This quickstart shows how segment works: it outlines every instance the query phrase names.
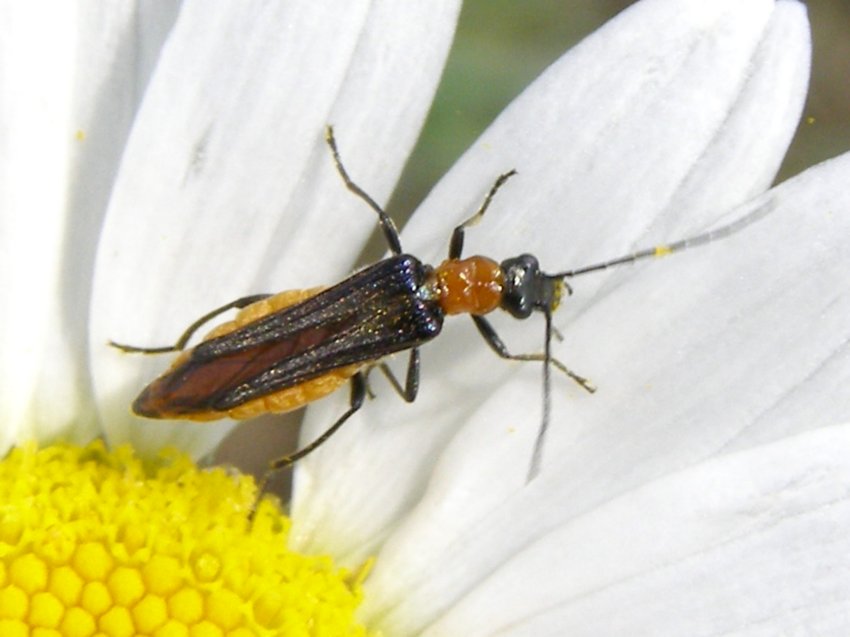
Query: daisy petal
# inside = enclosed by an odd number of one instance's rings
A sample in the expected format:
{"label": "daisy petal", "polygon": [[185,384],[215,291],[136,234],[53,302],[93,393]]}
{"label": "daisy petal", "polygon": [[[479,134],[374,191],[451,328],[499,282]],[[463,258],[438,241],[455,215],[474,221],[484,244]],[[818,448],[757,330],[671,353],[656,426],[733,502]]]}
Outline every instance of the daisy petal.
{"label": "daisy petal", "polygon": [[[772,212],[741,233],[709,247],[682,255],[677,266],[654,264],[629,277],[573,323],[563,345],[605,382],[594,396],[583,396],[577,391],[554,391],[553,420],[540,476],[526,485],[528,451],[535,433],[509,416],[540,381],[530,374],[505,387],[484,404],[443,453],[425,495],[386,540],[371,581],[383,606],[372,611],[381,617],[407,597],[433,604],[432,618],[531,543],[573,519],[652,480],[708,459],[803,431],[850,420],[850,400],[838,388],[846,382],[850,365],[846,334],[850,333],[850,294],[846,293],[850,257],[843,244],[850,231],[850,215],[829,212],[850,210],[850,158],[849,154],[816,167],[771,191],[745,208]],[[438,579],[443,583],[440,594],[412,592]],[[766,245],[784,255],[765,264]],[[446,564],[458,564],[458,572],[445,573]],[[664,301],[665,313],[652,311]]]}
{"label": "daisy petal", "polygon": [[693,0],[639,2],[594,33],[549,68],[493,124],[440,183],[405,229],[406,249],[433,260],[445,254],[445,239],[425,230],[438,224],[443,235],[473,212],[497,175],[513,167],[520,172],[499,194],[485,221],[468,232],[465,252],[511,256],[524,249],[533,252],[550,270],[567,269],[624,252],[633,246],[665,240],[698,229],[771,185],[797,126],[807,90],[810,56],[809,28],[804,6],[795,0],[700,3]]}
{"label": "daisy petal", "polygon": [[0,450],[24,438],[88,440],[95,432],[96,423],[86,360],[90,291],[95,246],[115,170],[140,95],[174,12],[174,3],[162,2],[140,9],[133,1],[78,5],[69,2],[50,7],[50,19],[45,19],[45,7],[39,3],[11,3],[0,12],[0,83],[0,156],[4,157],[0,170],[0,288],[4,310],[0,315],[0,361],[0,405],[3,435]]}
{"label": "daisy petal", "polygon": [[[835,636],[846,634],[846,603],[850,593],[847,561],[835,559],[850,554],[850,538],[845,530],[850,522],[850,455],[850,424],[803,434],[710,461],[667,477],[606,503],[538,539],[497,570],[423,633],[429,635],[479,634],[496,635],[776,635],[791,632]],[[387,633],[416,634],[423,628],[421,600],[439,596],[439,590],[416,592],[407,590],[404,599],[417,599],[416,605],[401,603],[378,623]],[[454,561],[448,554],[442,562],[443,576],[430,581],[435,590],[451,578]]]}
{"label": "daisy petal", "polygon": [[[502,189],[483,222],[468,232],[466,254],[482,252],[500,259],[527,250],[538,255],[545,268],[562,269],[627,250],[639,240],[670,238],[669,229],[697,228],[769,185],[793,132],[803,102],[808,74],[808,32],[805,12],[798,2],[640,2],[565,55],[511,105],[435,190],[404,231],[405,249],[429,258],[438,256],[452,227],[474,211],[497,174],[515,166],[520,172]],[[520,427],[533,437],[539,417],[540,368],[517,371],[518,366],[497,361],[472,327],[456,320],[423,354],[423,375],[417,404],[400,407],[391,395],[366,406],[332,441],[299,467],[293,539],[313,548],[330,548],[359,560],[379,543],[421,495],[444,445],[467,425],[480,437],[482,428],[468,423],[471,413],[498,390],[500,396],[475,418],[501,435]],[[540,351],[541,324],[496,317],[493,323],[514,352]],[[557,319],[561,327],[585,310],[605,275],[581,282],[581,293],[568,300]],[[527,435],[515,436],[509,490],[523,482],[532,442]],[[308,437],[314,437],[343,411],[345,396],[311,410]],[[578,370],[602,379],[583,366],[588,357],[575,358],[576,338],[556,348]],[[479,443],[480,453],[492,453],[489,443]],[[509,389],[504,383],[509,376],[519,384]],[[439,239],[427,227],[439,226]]]}
{"label": "daisy petal", "polygon": [[113,194],[98,257],[94,299],[93,354],[98,389],[112,440],[132,440],[143,449],[159,447],[164,439],[182,438],[182,447],[204,453],[231,427],[228,423],[206,428],[147,423],[140,430],[124,416],[133,394],[166,362],[124,357],[104,345],[108,339],[136,344],[164,345],[175,340],[182,328],[207,310],[244,295],[277,290],[286,286],[309,287],[330,281],[349,267],[365,236],[375,228],[374,214],[342,187],[323,142],[324,126],[334,123],[343,153],[354,143],[370,149],[368,156],[346,158],[347,166],[379,201],[386,199],[421,125],[447,52],[458,8],[457,1],[423,5],[358,2],[340,4],[243,2],[234,4],[185,3],[160,60],[133,129]]}

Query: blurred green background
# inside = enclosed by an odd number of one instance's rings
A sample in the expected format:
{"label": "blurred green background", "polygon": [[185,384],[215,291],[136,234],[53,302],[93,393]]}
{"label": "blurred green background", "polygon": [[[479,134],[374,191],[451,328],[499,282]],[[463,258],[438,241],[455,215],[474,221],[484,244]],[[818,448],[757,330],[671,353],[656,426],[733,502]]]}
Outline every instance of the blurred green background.
{"label": "blurred green background", "polygon": [[[388,207],[391,215],[402,222],[426,195],[428,191],[509,102],[565,51],[633,2],[623,0],[468,0],[464,4],[454,45],[435,101],[421,137]],[[814,46],[811,88],[801,125],[779,177],[780,181],[816,163],[850,149],[850,0],[814,0],[808,3]],[[383,250],[378,251],[368,256],[378,258]]]}

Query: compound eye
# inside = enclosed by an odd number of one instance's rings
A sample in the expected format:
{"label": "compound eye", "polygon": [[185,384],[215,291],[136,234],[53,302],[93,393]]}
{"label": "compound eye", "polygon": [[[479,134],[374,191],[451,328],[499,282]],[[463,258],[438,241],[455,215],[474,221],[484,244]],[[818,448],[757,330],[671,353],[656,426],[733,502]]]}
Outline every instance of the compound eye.
{"label": "compound eye", "polygon": [[516,318],[526,318],[531,315],[536,305],[537,287],[536,283],[539,276],[539,262],[534,256],[526,254],[503,261],[501,265],[505,278],[505,284],[501,306],[506,311]]}

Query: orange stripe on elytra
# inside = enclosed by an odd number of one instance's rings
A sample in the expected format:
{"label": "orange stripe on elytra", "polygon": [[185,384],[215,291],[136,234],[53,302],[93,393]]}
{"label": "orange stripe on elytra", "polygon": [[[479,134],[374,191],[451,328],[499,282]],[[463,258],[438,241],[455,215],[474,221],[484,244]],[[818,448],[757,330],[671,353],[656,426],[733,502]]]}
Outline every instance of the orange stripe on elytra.
{"label": "orange stripe on elytra", "polygon": [[[361,363],[347,366],[330,371],[314,379],[274,393],[251,400],[225,412],[211,411],[192,414],[182,414],[180,418],[196,421],[211,421],[225,416],[239,420],[252,418],[265,413],[283,413],[294,410],[335,391],[368,363]],[[217,326],[206,335],[203,340],[207,340],[229,333],[265,316],[302,302],[307,299],[314,296],[326,288],[318,287],[308,289],[284,291],[250,305],[240,310],[233,319]],[[188,349],[173,362],[172,369],[183,363],[190,354]]]}

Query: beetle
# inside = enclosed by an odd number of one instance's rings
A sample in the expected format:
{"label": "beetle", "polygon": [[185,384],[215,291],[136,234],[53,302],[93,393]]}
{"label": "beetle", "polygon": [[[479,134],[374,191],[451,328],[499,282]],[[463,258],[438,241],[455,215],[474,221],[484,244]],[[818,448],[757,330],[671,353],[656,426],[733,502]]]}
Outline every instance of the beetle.
{"label": "beetle", "polygon": [[[309,454],[331,437],[363,404],[368,391],[366,375],[377,367],[404,400],[411,403],[418,394],[420,363],[419,348],[439,335],[446,315],[469,314],[485,342],[501,359],[543,362],[543,414],[530,463],[529,480],[537,474],[549,417],[550,368],[554,367],[591,393],[595,387],[551,355],[552,315],[565,294],[573,293],[565,279],[655,256],[662,256],[710,241],[738,230],[729,226],[668,245],[657,246],[583,268],[550,274],[543,272],[536,257],[527,253],[498,262],[481,255],[462,258],[465,230],[481,220],[498,190],[517,172],[511,169],[497,178],[475,214],[453,229],[446,260],[435,266],[424,264],[416,257],[403,252],[397,227],[382,207],[351,179],[341,160],[331,125],[324,134],[335,167],[346,187],[374,211],[392,255],[358,271],[334,286],[242,297],[204,315],[189,326],[173,346],[143,347],[109,342],[124,352],[159,353],[180,352],[169,369],[147,386],[131,405],[134,412],[147,418],[209,420],[227,417],[245,419],[269,412],[280,413],[294,410],[350,384],[349,407],[323,434],[299,450],[272,463],[271,471],[285,467]],[[545,339],[542,353],[512,354],[484,315],[500,308],[519,320],[540,312],[545,319]],[[188,340],[207,322],[229,309],[240,309],[234,320],[219,325],[198,344],[187,349]],[[399,382],[381,359],[406,349],[410,351],[404,383]]]}

